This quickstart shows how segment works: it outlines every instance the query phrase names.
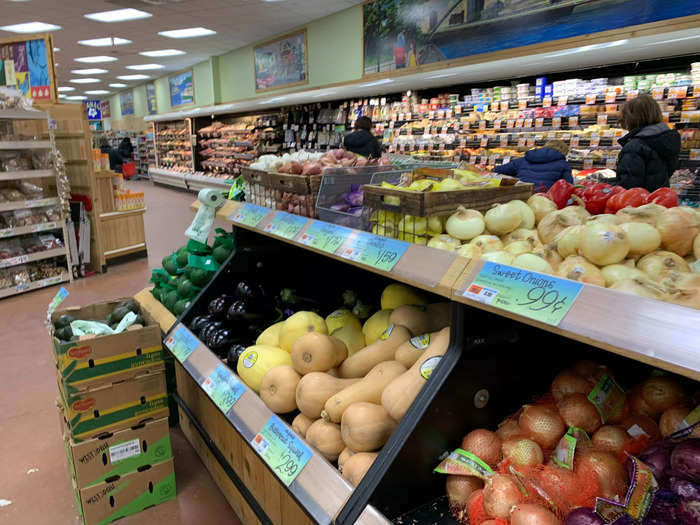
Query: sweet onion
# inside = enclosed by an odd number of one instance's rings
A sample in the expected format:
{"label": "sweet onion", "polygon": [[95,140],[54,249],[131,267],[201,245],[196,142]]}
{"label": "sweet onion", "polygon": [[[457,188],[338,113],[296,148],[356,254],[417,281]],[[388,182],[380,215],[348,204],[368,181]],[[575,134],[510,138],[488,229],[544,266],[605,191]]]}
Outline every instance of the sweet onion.
{"label": "sweet onion", "polygon": [[543,463],[544,457],[541,447],[533,440],[521,437],[514,437],[504,441],[502,446],[503,456],[513,464],[517,466],[534,466]]}
{"label": "sweet onion", "polygon": [[405,215],[399,222],[398,227],[399,231],[409,234],[420,236],[427,234],[427,218],[423,217],[416,217],[409,215]]}
{"label": "sweet onion", "polygon": [[653,409],[646,401],[642,395],[641,385],[638,385],[628,392],[628,398],[630,405],[630,410],[632,414],[637,415],[637,414],[651,417],[657,419],[660,414],[660,411]]}
{"label": "sweet onion", "polygon": [[457,211],[448,218],[446,222],[446,230],[449,235],[455,238],[463,241],[470,240],[482,234],[485,228],[485,222],[482,214],[478,210],[467,209],[460,205]]}
{"label": "sweet onion", "polygon": [[569,279],[583,282],[600,286],[605,286],[605,280],[601,271],[594,265],[589,262],[584,258],[579,256],[569,256],[560,264],[556,275]]}
{"label": "sweet onion", "polygon": [[454,251],[459,248],[461,244],[459,240],[455,239],[447,234],[440,234],[433,237],[428,241],[427,246],[433,248],[448,251]]}
{"label": "sweet onion", "polygon": [[562,400],[567,395],[575,393],[579,393],[587,395],[592,389],[592,384],[580,375],[570,370],[566,370],[559,373],[554,379],[551,385],[551,392],[554,398],[557,402]]}
{"label": "sweet onion", "polygon": [[560,416],[568,427],[578,427],[590,434],[594,433],[602,424],[600,416],[596,408],[588,399],[586,394],[578,393],[574,393],[566,396],[560,401],[557,404]]}
{"label": "sweet onion", "polygon": [[518,228],[532,229],[535,225],[536,219],[535,215],[533,211],[524,201],[518,200],[511,200],[508,204],[515,206],[519,211],[522,220]]}
{"label": "sweet onion", "polygon": [[481,259],[495,263],[509,265],[513,263],[514,257],[510,253],[500,250],[502,251],[493,251],[486,253],[482,254]]}
{"label": "sweet onion", "polygon": [[615,224],[619,224],[621,221],[620,217],[612,214],[601,214],[597,215],[594,215],[588,218],[587,222],[607,222]]}
{"label": "sweet onion", "polygon": [[621,222],[635,222],[646,223],[654,226],[660,216],[666,209],[665,207],[652,203],[633,208],[629,206],[618,211],[616,215]]}
{"label": "sweet onion", "polygon": [[486,226],[490,232],[499,235],[504,235],[520,227],[522,218],[519,207],[511,201],[505,204],[496,204],[486,212],[485,217]]}
{"label": "sweet onion", "polygon": [[557,210],[557,207],[555,203],[544,195],[536,194],[530,197],[527,201],[527,205],[531,208],[535,216],[536,223],[538,223],[548,214]]}
{"label": "sweet onion", "polygon": [[592,445],[598,450],[612,453],[618,458],[623,451],[626,444],[630,439],[630,435],[621,427],[613,425],[603,425],[592,435]]}
{"label": "sweet onion", "polygon": [[462,441],[461,448],[466,451],[474,454],[490,466],[494,466],[501,460],[501,447],[502,443],[497,434],[486,429],[476,429],[465,436]]}
{"label": "sweet onion", "polygon": [[651,282],[646,278],[631,278],[617,281],[608,288],[625,293],[660,300],[666,300],[667,295],[661,287]]}
{"label": "sweet onion", "polygon": [[645,255],[658,249],[661,244],[661,235],[655,227],[649,224],[641,222],[629,222],[620,224],[620,228],[624,231],[628,238],[630,247],[629,252],[629,256],[636,256]]}
{"label": "sweet onion", "polygon": [[521,414],[518,422],[524,433],[526,435],[539,444],[545,450],[550,450],[554,448],[564,433],[566,429],[564,422],[557,411],[553,407],[542,405],[526,405]]}
{"label": "sweet onion", "polygon": [[605,281],[605,285],[609,287],[620,281],[630,279],[649,280],[649,277],[642,271],[624,264],[613,264],[602,267],[601,271]]}
{"label": "sweet onion", "polygon": [[697,234],[695,238],[693,244],[693,253],[696,259],[700,259],[700,234]]}
{"label": "sweet onion", "polygon": [[672,290],[667,296],[666,300],[675,304],[696,309],[700,309],[700,289],[695,288],[693,289],[680,289]]}
{"label": "sweet onion", "polygon": [[471,244],[464,244],[457,249],[457,253],[461,256],[466,257],[473,259],[477,259],[481,258],[483,252],[479,246]]}
{"label": "sweet onion", "polygon": [[511,509],[522,500],[522,495],[517,483],[509,476],[500,474],[494,474],[488,478],[484,486],[483,493],[483,506],[485,511],[489,516],[498,518],[507,519],[510,515]]}
{"label": "sweet onion", "polygon": [[698,233],[700,221],[696,215],[691,211],[683,208],[676,207],[667,209],[661,214],[655,226],[661,235],[661,244],[664,249],[682,256],[689,254],[693,247],[693,241]]}
{"label": "sweet onion", "polygon": [[590,223],[585,225],[581,234],[581,238],[579,249],[583,256],[592,263],[600,266],[614,264],[624,260],[628,253],[630,248],[630,244],[626,234],[621,227],[608,223]]}
{"label": "sweet onion", "polygon": [[473,492],[483,487],[483,481],[475,476],[453,475],[448,475],[446,482],[446,491],[449,501],[450,507],[466,507],[469,498]]}
{"label": "sweet onion", "polygon": [[570,226],[566,228],[558,234],[555,240],[557,247],[557,251],[562,258],[565,258],[571,255],[578,255],[579,247],[581,243],[584,225],[576,225],[574,226]]}
{"label": "sweet onion", "polygon": [[669,377],[661,376],[648,378],[641,386],[641,395],[651,409],[659,413],[679,404],[684,399],[684,394],[682,389],[678,383]]}
{"label": "sweet onion", "polygon": [[515,241],[511,242],[505,246],[504,250],[516,257],[520,255],[529,253],[533,250],[531,244],[527,241],[522,240],[520,241]]}
{"label": "sweet onion", "polygon": [[588,450],[584,449],[576,453],[574,471],[584,471],[591,469],[596,473],[600,490],[600,495],[609,499],[617,499],[617,501],[623,501],[627,488],[628,477],[626,469],[620,461],[613,455],[609,453],[596,450]]}
{"label": "sweet onion", "polygon": [[537,229],[541,242],[546,243],[554,242],[558,234],[568,227],[577,225],[583,223],[574,215],[569,215],[561,213],[565,210],[559,210],[550,213],[539,222]]}
{"label": "sweet onion", "polygon": [[585,224],[592,215],[586,210],[584,206],[576,205],[568,206],[560,210],[561,214],[565,216],[569,217],[576,221],[580,224]]}
{"label": "sweet onion", "polygon": [[510,515],[510,525],[561,525],[562,523],[556,515],[542,505],[527,503],[523,503],[515,506]]}
{"label": "sweet onion", "polygon": [[556,244],[550,244],[544,245],[538,248],[534,249],[532,253],[542,258],[547,261],[554,270],[558,270],[559,266],[563,260],[556,250]]}
{"label": "sweet onion", "polygon": [[502,242],[506,245],[516,241],[526,241],[531,244],[533,248],[541,246],[537,232],[535,229],[519,228],[515,230],[502,237]]}
{"label": "sweet onion", "polygon": [[595,513],[592,509],[584,507],[580,507],[571,511],[567,516],[564,522],[564,525],[605,525],[605,523],[599,515]]}
{"label": "sweet onion", "polygon": [[479,247],[484,254],[490,252],[499,251],[503,249],[503,244],[497,236],[493,235],[479,235],[471,240],[470,243]]}
{"label": "sweet onion", "polygon": [[428,223],[427,221],[428,232],[427,230],[428,235],[433,236],[443,233],[443,219],[439,216],[435,215],[428,217]]}
{"label": "sweet onion", "polygon": [[530,253],[526,253],[518,255],[513,261],[511,265],[528,270],[546,274],[552,274],[554,271],[550,264],[542,258]]}
{"label": "sweet onion", "polygon": [[637,263],[637,268],[645,273],[654,280],[661,278],[663,272],[670,270],[674,270],[682,272],[691,272],[687,263],[683,258],[676,254],[668,251],[658,250],[642,257]]}
{"label": "sweet onion", "polygon": [[670,291],[677,290],[685,290],[689,289],[700,288],[700,274],[692,272],[680,272],[672,270],[662,272],[658,281],[660,285]]}

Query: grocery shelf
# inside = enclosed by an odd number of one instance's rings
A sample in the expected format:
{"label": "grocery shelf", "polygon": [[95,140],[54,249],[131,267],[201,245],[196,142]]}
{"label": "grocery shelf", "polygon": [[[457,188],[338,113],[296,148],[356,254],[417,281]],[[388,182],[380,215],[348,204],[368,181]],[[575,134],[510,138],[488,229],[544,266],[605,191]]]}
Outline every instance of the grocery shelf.
{"label": "grocery shelf", "polygon": [[57,205],[59,201],[58,197],[53,197],[49,198],[46,198],[30,200],[20,201],[0,202],[0,212],[28,208],[44,207],[48,206]]}
{"label": "grocery shelf", "polygon": [[41,223],[33,225],[16,227],[12,228],[0,229],[0,238],[5,238],[12,237],[45,231],[60,229],[62,228],[62,222],[56,221],[52,222]]}
{"label": "grocery shelf", "polygon": [[66,255],[67,251],[65,247],[57,248],[18,256],[0,260],[0,268],[5,268],[10,267],[59,256]]}
{"label": "grocery shelf", "polygon": [[143,207],[139,208],[131,209],[111,212],[101,213],[100,218],[114,217],[137,213],[142,213],[146,211],[147,207]]}
{"label": "grocery shelf", "polygon": [[55,285],[69,280],[67,274],[61,274],[63,275],[48,278],[37,281],[33,281],[25,285],[19,285],[2,289],[0,289],[0,298],[8,297],[22,293]]}
{"label": "grocery shelf", "polygon": [[2,109],[0,112],[0,119],[10,119],[17,120],[15,119],[38,120],[46,120],[48,116],[47,113],[39,111],[20,110],[14,109]]}
{"label": "grocery shelf", "polygon": [[152,181],[158,183],[171,186],[187,189],[187,185],[185,181],[185,174],[180,172],[176,172],[160,168],[149,168],[149,175]]}
{"label": "grocery shelf", "polygon": [[51,149],[51,145],[50,141],[46,140],[20,140],[18,141],[0,141],[0,150],[14,150],[37,149]]}
{"label": "grocery shelf", "polygon": [[55,172],[51,169],[45,170],[28,170],[22,171],[0,172],[0,181],[11,180],[30,179],[34,178],[55,177]]}
{"label": "grocery shelf", "polygon": [[206,175],[190,174],[185,174],[185,181],[189,189],[194,190],[199,190],[208,187],[214,187],[226,190],[229,190],[232,183],[233,183],[233,179],[226,179],[204,176]]}

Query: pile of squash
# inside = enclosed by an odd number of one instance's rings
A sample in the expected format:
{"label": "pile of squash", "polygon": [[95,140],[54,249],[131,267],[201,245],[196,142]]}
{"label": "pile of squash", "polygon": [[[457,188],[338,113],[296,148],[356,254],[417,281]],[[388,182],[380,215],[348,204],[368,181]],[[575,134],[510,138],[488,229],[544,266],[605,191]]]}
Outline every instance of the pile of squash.
{"label": "pile of squash", "polygon": [[356,487],[426,382],[449,345],[449,302],[429,304],[422,292],[395,282],[385,288],[381,297],[381,309],[363,323],[351,312],[344,309],[334,311],[324,319],[313,312],[299,312],[263,332],[254,345],[241,354],[237,366],[237,373],[247,385],[258,393],[268,408],[275,413],[284,414],[299,411],[292,423],[292,428],[331,463],[336,463],[343,476]]}

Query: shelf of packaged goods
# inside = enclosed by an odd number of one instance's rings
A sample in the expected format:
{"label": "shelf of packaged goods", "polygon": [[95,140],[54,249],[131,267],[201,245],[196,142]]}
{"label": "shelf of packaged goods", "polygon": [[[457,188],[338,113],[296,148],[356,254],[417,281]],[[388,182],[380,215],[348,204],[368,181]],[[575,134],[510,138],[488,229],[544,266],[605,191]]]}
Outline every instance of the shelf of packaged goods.
{"label": "shelf of packaged goods", "polygon": [[[472,260],[456,283],[452,300],[506,317],[545,330],[696,380],[700,380],[700,310],[624,293],[584,283],[568,312],[557,326],[547,324],[486,304],[468,298],[464,295],[484,265],[484,261]],[[500,265],[505,269],[520,272],[517,268]]]}
{"label": "shelf of packaged goods", "polygon": [[12,237],[45,231],[60,229],[62,228],[62,223],[55,221],[57,222],[51,222],[41,223],[33,225],[16,227],[12,228],[0,229],[0,239]]}
{"label": "shelf of packaged goods", "polygon": [[2,289],[0,289],[0,298],[4,298],[16,295],[18,294],[51,286],[68,281],[68,277],[66,273],[61,275],[48,278],[37,281],[33,281],[24,285],[19,285]]}
{"label": "shelf of packaged goods", "polygon": [[176,172],[161,168],[149,168],[149,174],[153,182],[176,187],[187,189],[187,185],[185,181],[185,174],[181,172]]}
{"label": "shelf of packaged goods", "polygon": [[0,150],[16,150],[39,149],[50,149],[51,145],[50,141],[36,140],[19,140],[17,141],[0,141]]}
{"label": "shelf of packaged goods", "polygon": [[0,173],[0,181],[28,179],[50,177],[55,177],[55,173],[54,170],[48,169],[46,170],[32,170],[18,171],[4,172]]}
{"label": "shelf of packaged goods", "polygon": [[56,197],[52,197],[50,198],[46,198],[20,201],[0,202],[0,212],[28,208],[32,208],[50,206],[58,204],[60,200]]}
{"label": "shelf of packaged goods", "polygon": [[0,119],[22,120],[20,119],[29,120],[46,120],[48,115],[44,112],[36,111],[29,111],[13,109],[2,109],[0,112]]}
{"label": "shelf of packaged goods", "polygon": [[54,249],[46,250],[29,254],[26,254],[0,260],[0,268],[7,268],[40,260],[66,255],[67,251],[66,248],[56,248]]}

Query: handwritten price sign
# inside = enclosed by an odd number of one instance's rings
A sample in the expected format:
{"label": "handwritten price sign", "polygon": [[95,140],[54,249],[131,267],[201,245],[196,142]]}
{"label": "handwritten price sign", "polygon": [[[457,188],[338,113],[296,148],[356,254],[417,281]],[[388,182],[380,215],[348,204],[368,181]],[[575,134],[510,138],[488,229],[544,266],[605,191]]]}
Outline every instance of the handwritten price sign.
{"label": "handwritten price sign", "polygon": [[463,294],[467,298],[557,327],[572,305],[583,287],[580,283],[561,279],[548,275],[490,262],[486,262],[479,273]]}
{"label": "handwritten price sign", "polygon": [[293,239],[305,225],[308,219],[297,215],[290,214],[286,212],[280,211],[269,223],[265,225],[264,230],[271,233],[286,239]]}
{"label": "handwritten price sign", "polygon": [[251,227],[255,227],[267,214],[270,210],[267,208],[255,205],[250,203],[246,203],[231,215],[228,220]]}
{"label": "handwritten price sign", "polygon": [[350,234],[351,230],[346,228],[318,221],[314,221],[298,239],[299,243],[309,246],[327,253],[335,253],[345,240]]}
{"label": "handwritten price sign", "polygon": [[299,474],[314,453],[276,416],[272,416],[261,430],[251,441],[251,445],[284,484],[288,487]]}
{"label": "handwritten price sign", "polygon": [[337,255],[343,258],[362,263],[380,270],[388,272],[392,270],[395,265],[409,246],[407,242],[397,240],[378,236],[363,232],[356,232],[356,234],[346,246],[342,247]]}
{"label": "handwritten price sign", "polygon": [[223,364],[219,364],[211,375],[206,378],[202,384],[203,389],[220,409],[226,414],[242,395],[245,390],[243,383]]}
{"label": "handwritten price sign", "polygon": [[198,339],[191,333],[187,327],[183,325],[179,325],[175,330],[165,341],[166,347],[170,350],[180,363],[183,363],[192,353],[198,347]]}

